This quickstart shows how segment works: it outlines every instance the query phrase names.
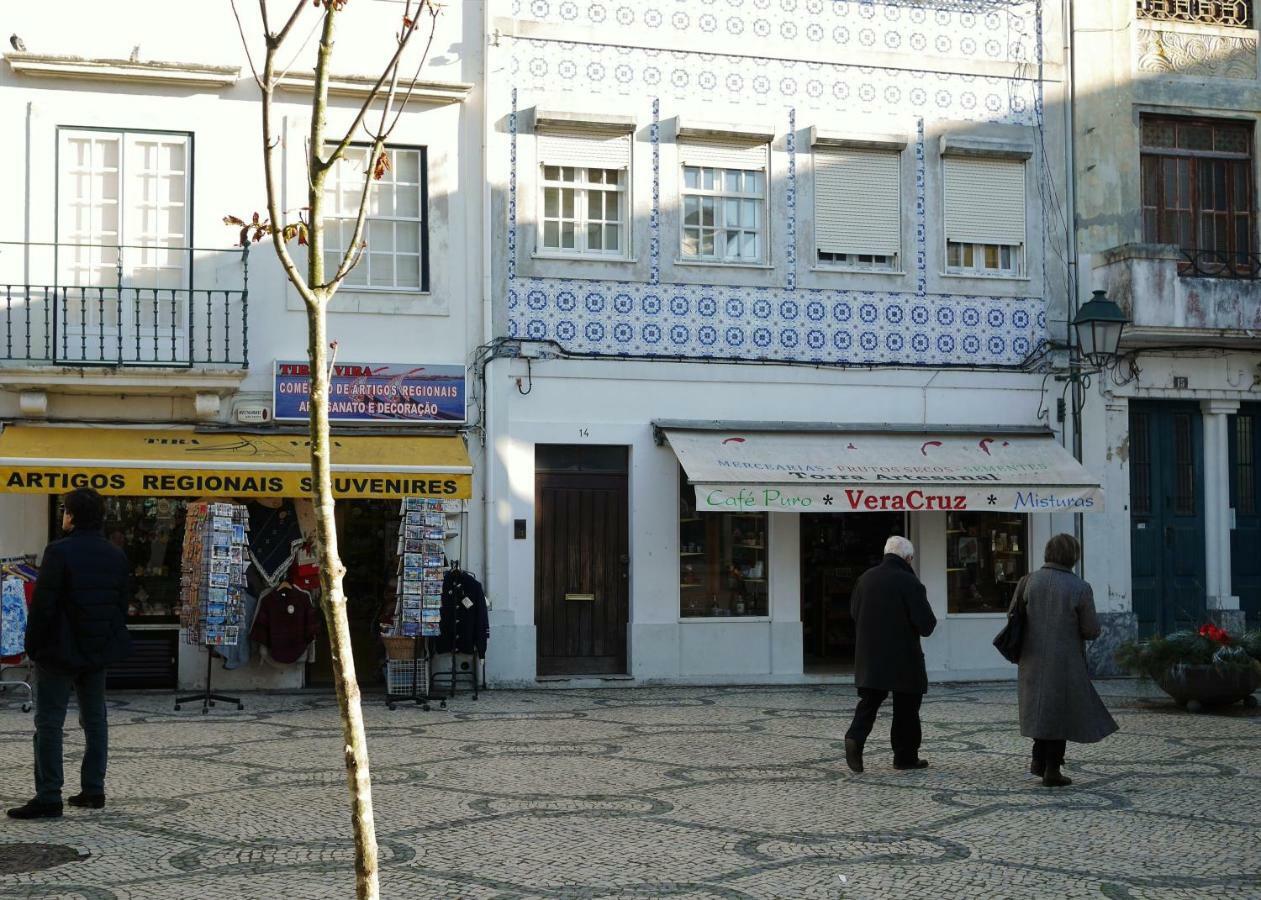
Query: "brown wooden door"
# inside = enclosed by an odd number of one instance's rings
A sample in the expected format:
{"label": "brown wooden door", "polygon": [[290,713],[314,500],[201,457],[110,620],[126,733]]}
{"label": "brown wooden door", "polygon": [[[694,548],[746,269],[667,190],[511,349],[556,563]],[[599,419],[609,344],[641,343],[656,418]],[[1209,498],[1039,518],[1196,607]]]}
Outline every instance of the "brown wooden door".
{"label": "brown wooden door", "polygon": [[627,633],[629,600],[628,517],[627,479],[625,474],[540,472],[536,474],[536,557],[535,588],[539,675],[619,674],[627,672]]}

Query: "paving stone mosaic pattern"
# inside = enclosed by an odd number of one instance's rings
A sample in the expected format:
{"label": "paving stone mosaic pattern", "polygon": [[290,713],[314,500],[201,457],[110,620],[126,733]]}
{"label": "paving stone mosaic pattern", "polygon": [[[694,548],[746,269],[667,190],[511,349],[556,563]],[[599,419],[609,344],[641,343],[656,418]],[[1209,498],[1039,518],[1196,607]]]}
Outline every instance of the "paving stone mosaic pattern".
{"label": "paving stone mosaic pattern", "polygon": [[[1027,771],[1028,743],[1017,736],[1015,690],[1009,685],[934,686],[923,707],[926,771],[893,771],[883,714],[867,747],[867,772],[856,777],[844,766],[842,736],[855,702],[853,687],[639,688],[484,693],[478,702],[461,694],[448,710],[386,709],[378,698],[367,701],[384,897],[395,898],[952,898],[1261,898],[1261,713],[1238,706],[1218,715],[1188,715],[1140,683],[1117,679],[1099,685],[1122,731],[1101,744],[1068,748],[1072,789],[1046,790]],[[126,900],[153,898],[342,898],[353,896],[353,864],[334,700],[323,694],[246,696],[246,709],[173,712],[165,694],[117,694],[111,697],[111,759],[105,811],[68,810],[63,820],[0,821],[0,897]],[[30,718],[13,703],[0,707],[0,800],[10,806],[30,797]],[[81,752],[81,736],[69,730],[67,753]],[[21,866],[19,844],[31,847],[31,866]]]}

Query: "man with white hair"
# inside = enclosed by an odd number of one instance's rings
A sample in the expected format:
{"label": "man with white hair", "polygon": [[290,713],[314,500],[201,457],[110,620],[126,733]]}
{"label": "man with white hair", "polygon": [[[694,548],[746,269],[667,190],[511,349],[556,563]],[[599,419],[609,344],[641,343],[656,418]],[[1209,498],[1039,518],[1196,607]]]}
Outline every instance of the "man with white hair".
{"label": "man with white hair", "polygon": [[846,763],[856,774],[863,771],[863,747],[875,721],[880,706],[891,691],[893,695],[892,743],[894,768],[900,770],[923,769],[929,764],[918,755],[922,738],[918,710],[927,687],[927,678],[920,638],[930,636],[937,622],[927,600],[925,589],[911,567],[915,549],[907,538],[893,535],[885,544],[883,561],[859,577],[851,596],[851,611],[856,627],[855,682],[860,699],[845,739]]}

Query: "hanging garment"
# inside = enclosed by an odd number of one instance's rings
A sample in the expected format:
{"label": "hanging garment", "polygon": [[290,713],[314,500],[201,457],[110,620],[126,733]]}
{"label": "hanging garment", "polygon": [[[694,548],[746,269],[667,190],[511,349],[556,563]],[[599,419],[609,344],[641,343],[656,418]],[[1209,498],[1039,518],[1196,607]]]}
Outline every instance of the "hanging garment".
{"label": "hanging garment", "polygon": [[267,585],[273,586],[286,576],[303,539],[297,514],[292,500],[284,499],[279,507],[274,508],[255,502],[246,503],[249,514],[249,556]]}
{"label": "hanging garment", "polygon": [[250,631],[250,640],[266,646],[270,657],[280,663],[290,664],[299,660],[316,637],[318,626],[318,614],[308,594],[290,586],[282,586],[261,597],[254,623]]}
{"label": "hanging garment", "polygon": [[239,633],[239,639],[235,645],[224,645],[216,648],[216,652],[224,659],[223,668],[229,670],[235,669],[248,663],[251,657],[252,646],[249,635],[258,607],[258,600],[252,593],[242,592],[242,620],[243,627]]}
{"label": "hanging garment", "polygon": [[16,577],[5,576],[0,591],[0,656],[20,656],[25,651],[25,635],[27,623],[27,595],[26,582]]}
{"label": "hanging garment", "polygon": [[484,590],[479,581],[470,573],[454,568],[446,573],[443,582],[440,631],[436,644],[436,653],[475,653],[484,657],[489,637],[489,617]]}

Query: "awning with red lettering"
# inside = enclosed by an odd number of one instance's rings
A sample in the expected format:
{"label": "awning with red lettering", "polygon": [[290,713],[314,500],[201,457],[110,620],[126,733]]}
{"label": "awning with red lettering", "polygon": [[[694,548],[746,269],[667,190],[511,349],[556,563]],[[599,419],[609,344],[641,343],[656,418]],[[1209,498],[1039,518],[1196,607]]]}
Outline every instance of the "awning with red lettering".
{"label": "awning with red lettering", "polygon": [[[0,431],[0,492],[54,494],[82,486],[93,487],[103,494],[124,496],[301,497],[311,495],[310,444],[304,434],[255,434],[199,431],[176,428],[102,428],[11,425]],[[333,491],[337,498],[394,499],[409,497],[464,500],[471,496],[471,464],[462,438],[456,435],[334,436],[331,440]]]}
{"label": "awning with red lettering", "polygon": [[1028,428],[984,430],[947,427],[881,427],[715,422],[658,422],[653,424],[660,440],[670,445],[696,491],[697,511],[861,512],[902,511],[1086,512],[1103,510],[1103,493],[1098,481],[1045,430]]}

